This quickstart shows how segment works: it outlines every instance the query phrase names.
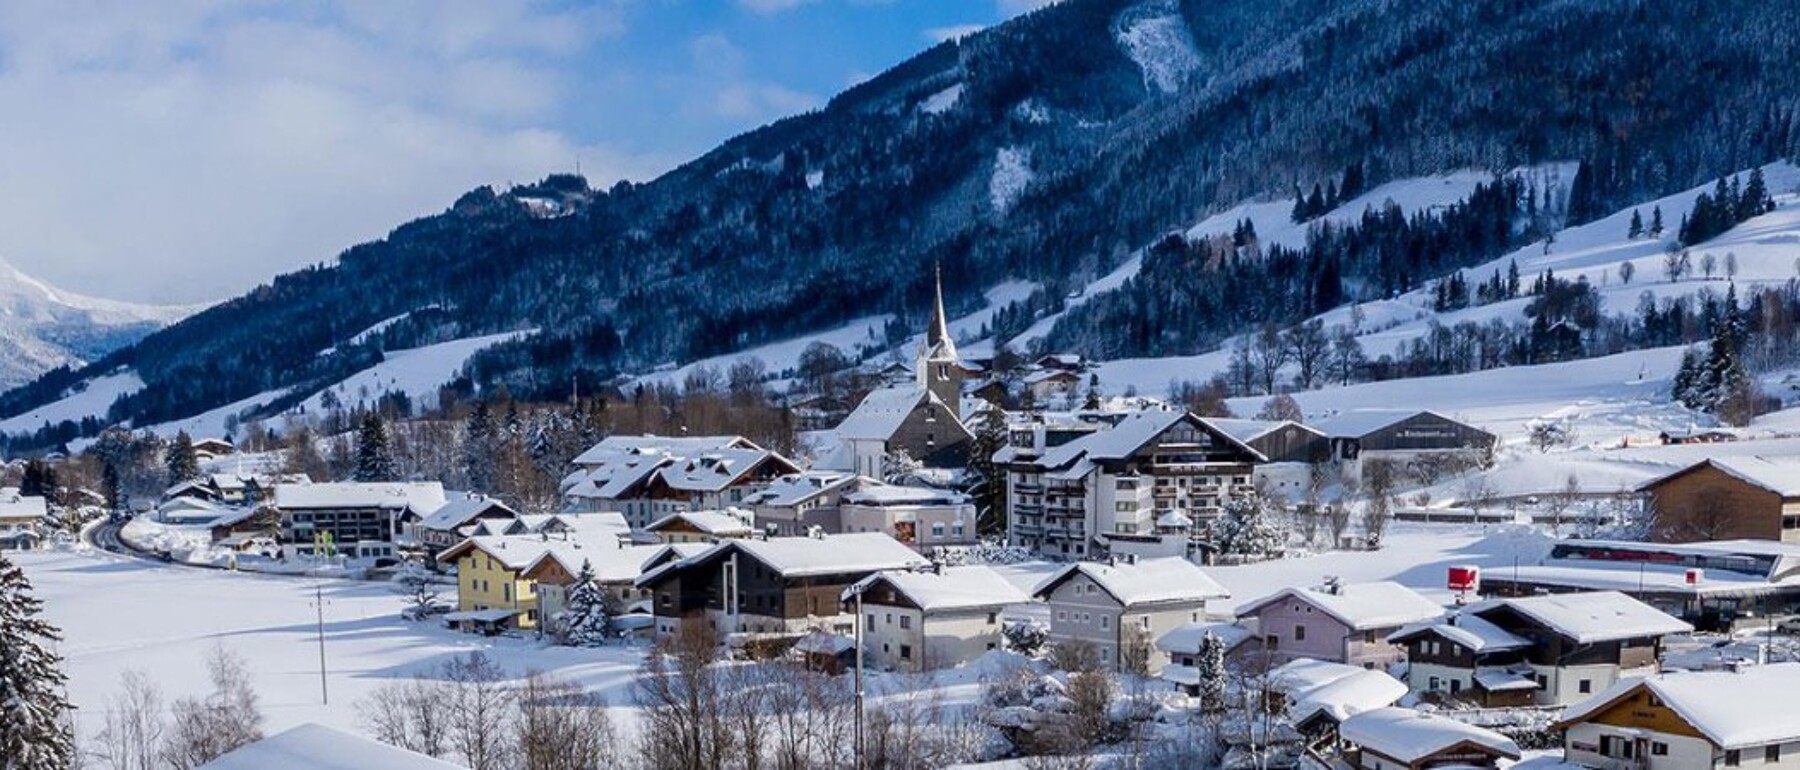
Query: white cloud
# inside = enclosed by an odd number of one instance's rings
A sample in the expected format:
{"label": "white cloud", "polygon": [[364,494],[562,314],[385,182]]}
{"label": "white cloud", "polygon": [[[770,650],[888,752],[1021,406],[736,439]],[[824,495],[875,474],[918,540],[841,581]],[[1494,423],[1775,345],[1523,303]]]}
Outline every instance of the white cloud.
{"label": "white cloud", "polygon": [[184,302],[230,296],[281,271],[332,258],[347,245],[378,236],[411,217],[442,209],[459,193],[478,184],[528,180],[572,168],[578,159],[596,184],[655,170],[650,164],[554,131],[559,105],[576,88],[562,64],[622,32],[604,4],[573,12],[543,11],[531,3],[497,0],[322,3],[282,7],[227,7],[187,0],[140,3],[122,0],[73,13],[64,3],[0,3],[0,103],[11,105],[0,128],[0,255],[23,269],[85,293],[149,301]]}
{"label": "white cloud", "polygon": [[688,111],[754,125],[817,107],[823,102],[819,97],[774,83],[759,80],[749,75],[744,52],[724,35],[714,33],[699,36],[689,46],[698,79],[694,97],[688,107]]}

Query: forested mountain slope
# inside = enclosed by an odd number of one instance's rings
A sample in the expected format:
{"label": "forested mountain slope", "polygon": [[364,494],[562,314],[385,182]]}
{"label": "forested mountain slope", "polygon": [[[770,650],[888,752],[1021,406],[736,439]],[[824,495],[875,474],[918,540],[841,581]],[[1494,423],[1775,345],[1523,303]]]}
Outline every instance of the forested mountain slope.
{"label": "forested mountain slope", "polygon": [[[475,380],[542,397],[598,385],[615,374],[712,356],[892,312],[894,341],[919,325],[934,263],[941,263],[953,313],[982,305],[982,290],[1012,278],[1037,282],[1042,292],[994,320],[1003,337],[1058,309],[1068,293],[1175,231],[1247,199],[1320,189],[1327,200],[1393,179],[1467,168],[1503,170],[1565,160],[1582,168],[1562,200],[1519,180],[1494,183],[1466,207],[1341,231],[1322,249],[1254,260],[1165,243],[1130,297],[1070,315],[1045,343],[1110,356],[1193,353],[1261,322],[1290,323],[1343,301],[1408,291],[1449,270],[1484,262],[1554,227],[1796,153],[1800,9],[1788,3],[1589,1],[1068,0],[962,40],[939,45],[834,99],[826,108],[752,131],[649,183],[594,190],[573,176],[502,192],[478,188],[447,209],[344,252],[336,262],[286,275],[77,371],[61,370],[0,398],[0,417],[26,412],[93,378],[128,367],[145,385],[121,396],[105,419],[150,425],[273,391],[292,390],[296,400],[379,360],[383,351],[534,327],[539,333],[485,350],[470,365]],[[349,345],[350,336],[400,315],[402,319]]]}

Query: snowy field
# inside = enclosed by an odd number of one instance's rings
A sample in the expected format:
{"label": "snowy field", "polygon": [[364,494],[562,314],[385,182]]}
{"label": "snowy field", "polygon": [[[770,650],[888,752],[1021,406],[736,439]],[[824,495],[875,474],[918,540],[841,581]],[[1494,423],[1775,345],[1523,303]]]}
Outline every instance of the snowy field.
{"label": "snowy field", "polygon": [[[71,698],[79,705],[82,730],[96,732],[126,670],[141,671],[161,686],[166,700],[205,691],[204,658],[216,644],[245,657],[264,705],[270,732],[311,721],[360,733],[356,702],[393,678],[425,673],[452,656],[480,649],[515,676],[532,670],[551,671],[605,697],[618,708],[621,725],[635,724],[630,705],[643,648],[615,647],[583,650],[545,646],[532,639],[485,638],[400,619],[403,599],[383,583],[254,575],[160,564],[103,553],[43,551],[17,556],[44,602],[49,620],[64,629]],[[1339,552],[1211,571],[1234,595],[1217,608],[1220,613],[1283,587],[1319,584],[1328,574],[1349,581],[1396,579],[1445,601],[1444,568],[1453,564],[1480,564],[1495,568],[1540,557],[1546,551],[1543,537],[1517,528],[1396,526],[1383,552]],[[967,668],[926,678],[874,674],[869,685],[877,697],[922,691],[947,708],[972,704],[981,692],[981,672]],[[324,638],[329,706],[320,691],[315,589],[324,596]]]}

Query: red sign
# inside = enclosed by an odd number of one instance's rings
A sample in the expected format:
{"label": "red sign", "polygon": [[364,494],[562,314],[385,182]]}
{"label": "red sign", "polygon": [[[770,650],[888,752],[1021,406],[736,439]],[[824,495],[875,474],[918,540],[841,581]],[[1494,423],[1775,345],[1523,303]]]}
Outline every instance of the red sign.
{"label": "red sign", "polygon": [[1689,585],[1698,585],[1704,580],[1704,570],[1697,568],[1692,568],[1685,571],[1685,582]]}
{"label": "red sign", "polygon": [[1447,572],[1447,586],[1449,590],[1460,592],[1469,592],[1478,591],[1480,579],[1478,566],[1450,566]]}

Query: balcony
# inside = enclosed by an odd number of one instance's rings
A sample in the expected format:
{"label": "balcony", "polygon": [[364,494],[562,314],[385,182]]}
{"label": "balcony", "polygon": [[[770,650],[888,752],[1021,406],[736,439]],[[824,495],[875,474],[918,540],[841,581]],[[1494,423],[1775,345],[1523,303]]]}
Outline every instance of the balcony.
{"label": "balcony", "polygon": [[1044,490],[1044,486],[1040,483],[1026,483],[1022,482],[1013,484],[1013,491],[1018,494],[1042,494]]}

